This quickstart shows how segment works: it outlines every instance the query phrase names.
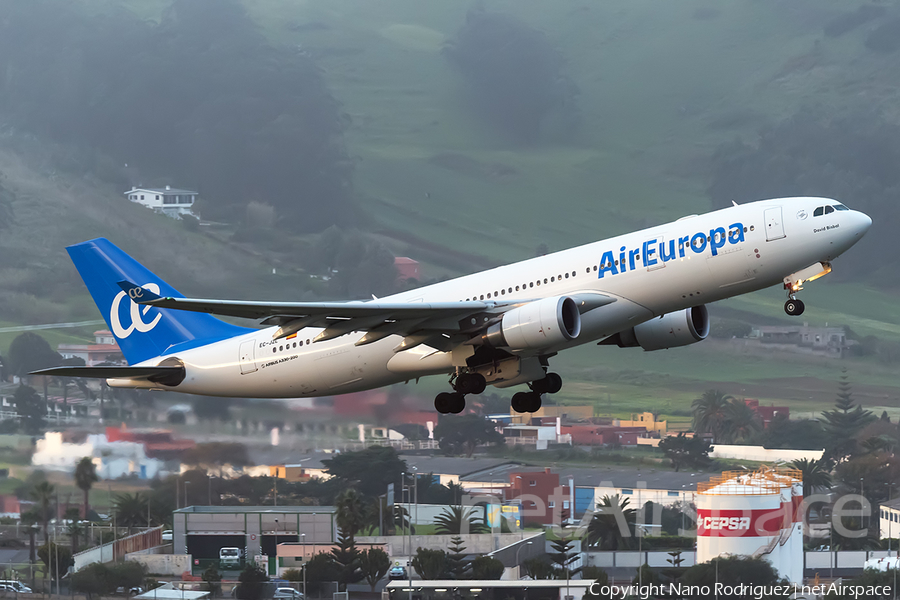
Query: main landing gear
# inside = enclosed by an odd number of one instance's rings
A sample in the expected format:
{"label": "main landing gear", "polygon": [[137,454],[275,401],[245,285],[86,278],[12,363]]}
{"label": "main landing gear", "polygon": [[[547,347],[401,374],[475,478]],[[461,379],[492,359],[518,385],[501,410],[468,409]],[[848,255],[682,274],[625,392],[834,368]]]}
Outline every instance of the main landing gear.
{"label": "main landing gear", "polygon": [[532,413],[536,412],[542,407],[542,394],[547,393],[553,394],[560,391],[562,386],[562,379],[557,373],[548,373],[543,379],[535,381],[529,384],[531,392],[519,392],[514,395],[511,401],[511,406],[516,412],[525,413],[525,412]]}
{"label": "main landing gear", "polygon": [[484,392],[486,388],[486,381],[483,375],[476,373],[460,373],[451,380],[451,385],[454,389],[454,392],[443,392],[437,395],[434,402],[435,409],[442,414],[458,414],[464,411],[466,406],[465,394],[480,394]]}

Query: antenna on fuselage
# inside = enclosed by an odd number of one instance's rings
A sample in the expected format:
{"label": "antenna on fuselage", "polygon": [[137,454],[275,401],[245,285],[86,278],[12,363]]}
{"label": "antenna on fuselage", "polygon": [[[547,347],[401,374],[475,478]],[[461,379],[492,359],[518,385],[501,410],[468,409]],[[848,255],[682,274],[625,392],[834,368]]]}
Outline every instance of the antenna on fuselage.
{"label": "antenna on fuselage", "polygon": [[733,206],[739,206],[737,202],[733,200],[732,201]]}

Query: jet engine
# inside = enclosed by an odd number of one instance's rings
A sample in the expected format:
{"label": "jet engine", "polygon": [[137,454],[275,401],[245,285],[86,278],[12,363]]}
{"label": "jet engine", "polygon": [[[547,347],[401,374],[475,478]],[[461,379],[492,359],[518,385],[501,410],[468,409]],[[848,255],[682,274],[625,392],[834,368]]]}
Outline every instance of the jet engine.
{"label": "jet engine", "polygon": [[577,338],[581,330],[581,316],[575,299],[565,296],[540,299],[511,310],[503,314],[501,321],[490,326],[482,338],[483,342],[491,347],[508,349],[513,352],[520,352],[548,348]]}
{"label": "jet engine", "polygon": [[640,324],[630,329],[618,333],[600,343],[607,344],[615,344],[621,347],[641,347],[647,351],[670,348],[688,345],[704,340],[709,335],[710,325],[708,311],[704,304],[680,311],[666,314]]}

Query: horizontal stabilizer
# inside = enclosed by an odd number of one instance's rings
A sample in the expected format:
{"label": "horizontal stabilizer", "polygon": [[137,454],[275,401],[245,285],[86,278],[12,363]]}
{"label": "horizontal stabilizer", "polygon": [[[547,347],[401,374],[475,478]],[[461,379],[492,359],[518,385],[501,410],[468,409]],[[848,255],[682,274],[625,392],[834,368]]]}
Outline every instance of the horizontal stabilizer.
{"label": "horizontal stabilizer", "polygon": [[145,379],[152,382],[168,385],[176,385],[184,379],[185,373],[184,366],[96,366],[92,367],[84,366],[57,367],[35,371],[29,374],[62,377],[73,377],[107,379]]}

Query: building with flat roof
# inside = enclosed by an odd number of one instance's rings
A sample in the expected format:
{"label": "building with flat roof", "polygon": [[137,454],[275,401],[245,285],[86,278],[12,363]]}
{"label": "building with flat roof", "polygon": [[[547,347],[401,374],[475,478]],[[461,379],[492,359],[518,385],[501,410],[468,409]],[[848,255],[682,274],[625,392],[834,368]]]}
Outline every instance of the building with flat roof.
{"label": "building with flat roof", "polygon": [[325,546],[332,545],[336,541],[335,508],[330,506],[192,506],[175,510],[173,514],[173,545],[175,554],[191,554],[195,560],[216,560],[222,547],[238,547],[244,561],[259,555],[275,557],[277,544],[287,542]]}
{"label": "building with flat roof", "polygon": [[192,190],[176,189],[166,184],[165,188],[140,188],[134,187],[125,193],[126,197],[131,201],[150,208],[156,212],[175,218],[183,214],[192,214],[192,209],[198,193]]}

